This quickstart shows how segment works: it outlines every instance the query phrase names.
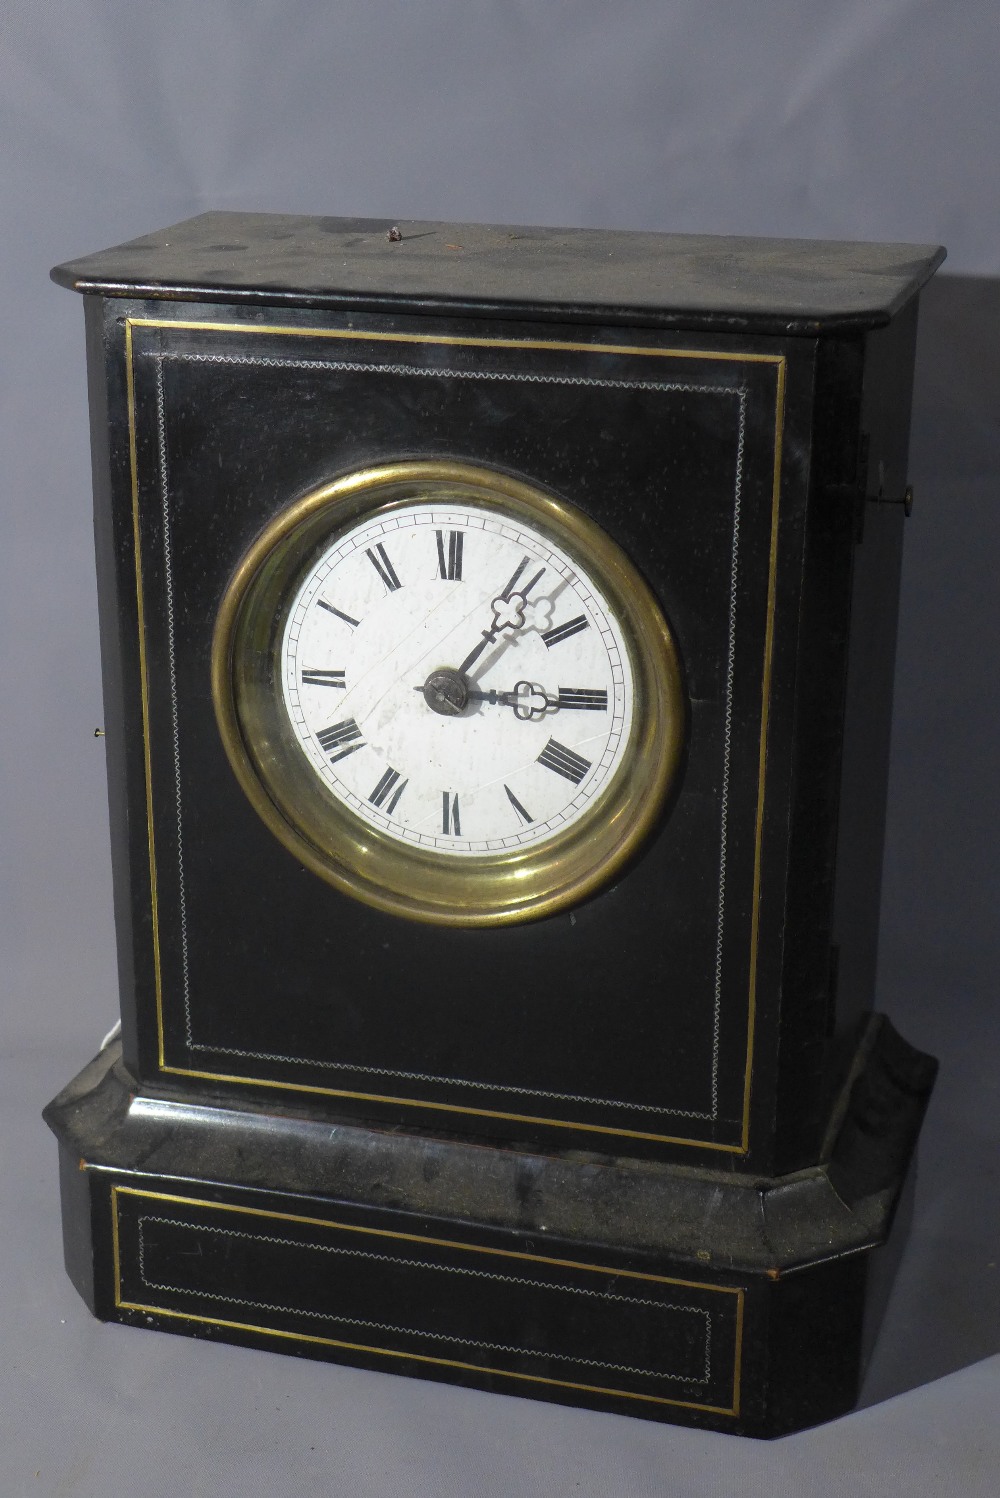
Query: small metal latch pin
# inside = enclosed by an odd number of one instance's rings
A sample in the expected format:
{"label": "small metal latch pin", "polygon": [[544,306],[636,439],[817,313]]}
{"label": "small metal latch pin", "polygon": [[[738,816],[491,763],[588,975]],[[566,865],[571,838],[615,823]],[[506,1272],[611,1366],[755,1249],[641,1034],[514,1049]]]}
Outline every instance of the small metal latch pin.
{"label": "small metal latch pin", "polygon": [[913,509],[914,496],[912,486],[908,485],[905,489],[902,497],[890,499],[885,497],[880,489],[878,495],[874,497],[874,502],[883,505],[902,505],[904,510],[904,516],[909,518]]}

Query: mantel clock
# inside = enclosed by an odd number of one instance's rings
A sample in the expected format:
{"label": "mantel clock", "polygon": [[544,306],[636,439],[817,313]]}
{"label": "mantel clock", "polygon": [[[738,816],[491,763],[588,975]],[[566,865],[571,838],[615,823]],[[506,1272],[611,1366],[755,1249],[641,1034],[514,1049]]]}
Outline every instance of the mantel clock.
{"label": "mantel clock", "polygon": [[905,1183],[935,1067],[872,1009],[916,299],[943,255],[936,248],[212,213],[57,269],[54,279],[85,293],[114,890],[123,1031],[48,1108],[60,1145],[67,1268],[100,1318],[721,1430],[773,1436],[850,1408],[904,1221]]}

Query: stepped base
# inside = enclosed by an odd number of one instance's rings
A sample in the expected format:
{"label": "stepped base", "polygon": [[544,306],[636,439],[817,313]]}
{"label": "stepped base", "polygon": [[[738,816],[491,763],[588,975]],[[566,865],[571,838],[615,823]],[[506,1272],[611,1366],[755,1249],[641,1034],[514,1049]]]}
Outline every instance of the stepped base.
{"label": "stepped base", "polygon": [[137,1091],[114,1045],[100,1054],[45,1110],[59,1143],[67,1272],[93,1312],[102,1319],[649,1418],[756,1436],[778,1436],[850,1410],[906,1225],[897,1212],[937,1064],[908,1046],[883,1018],[874,1019],[828,1160],[813,1169],[775,1180],[693,1168],[576,1156],[548,1157],[457,1141],[155,1097]]}

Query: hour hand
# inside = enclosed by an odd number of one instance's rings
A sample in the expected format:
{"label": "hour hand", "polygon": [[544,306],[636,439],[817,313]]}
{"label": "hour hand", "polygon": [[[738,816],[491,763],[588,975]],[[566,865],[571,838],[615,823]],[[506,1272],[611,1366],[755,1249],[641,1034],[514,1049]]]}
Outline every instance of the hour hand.
{"label": "hour hand", "polygon": [[518,681],[512,691],[480,691],[469,687],[466,700],[500,704],[512,707],[517,718],[526,721],[535,720],[554,710],[574,710],[608,712],[608,693],[606,689],[575,688],[559,688],[557,695],[553,696],[537,683]]}

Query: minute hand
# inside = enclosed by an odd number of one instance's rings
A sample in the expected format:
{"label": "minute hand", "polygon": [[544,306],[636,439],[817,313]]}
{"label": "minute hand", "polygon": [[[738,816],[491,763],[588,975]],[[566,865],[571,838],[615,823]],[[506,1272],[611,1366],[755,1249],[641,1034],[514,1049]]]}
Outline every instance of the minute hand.
{"label": "minute hand", "polygon": [[460,676],[464,676],[488,646],[495,641],[500,629],[495,625],[490,631],[483,631],[481,640],[472,650],[457,669]]}
{"label": "minute hand", "polygon": [[524,627],[525,621],[524,611],[529,593],[545,571],[544,565],[521,589],[515,592],[514,587],[528,563],[529,558],[524,557],[503,592],[492,600],[493,620],[490,630],[483,630],[481,639],[457,669],[460,675],[465,675],[487,647],[494,642],[502,631],[507,628],[518,630]]}

